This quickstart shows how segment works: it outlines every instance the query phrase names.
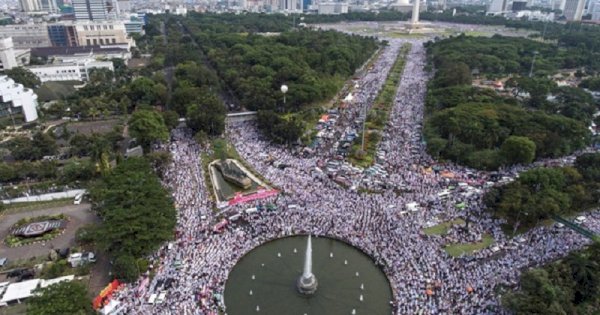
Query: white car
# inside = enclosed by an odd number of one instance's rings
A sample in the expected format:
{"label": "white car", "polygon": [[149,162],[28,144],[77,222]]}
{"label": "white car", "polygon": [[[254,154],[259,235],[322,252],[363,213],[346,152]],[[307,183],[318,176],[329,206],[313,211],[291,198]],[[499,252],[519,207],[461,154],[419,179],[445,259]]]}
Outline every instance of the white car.
{"label": "white car", "polygon": [[579,216],[575,218],[575,223],[580,224],[582,224],[586,222],[587,220],[588,219],[584,216]]}

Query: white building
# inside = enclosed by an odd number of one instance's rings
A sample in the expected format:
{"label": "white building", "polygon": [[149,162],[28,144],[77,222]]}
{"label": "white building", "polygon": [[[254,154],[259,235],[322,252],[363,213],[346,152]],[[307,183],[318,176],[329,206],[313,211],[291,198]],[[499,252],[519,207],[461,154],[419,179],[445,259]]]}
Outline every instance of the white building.
{"label": "white building", "polygon": [[496,14],[506,12],[508,7],[508,0],[492,0],[488,8],[487,14]]}
{"label": "white building", "polygon": [[330,15],[335,14],[344,14],[348,13],[348,9],[349,7],[348,3],[338,2],[320,2],[318,5],[318,14]]}
{"label": "white building", "polygon": [[11,36],[7,38],[0,38],[0,62],[2,65],[1,69],[11,69],[18,66],[14,49],[14,47]]}
{"label": "white building", "polygon": [[0,76],[0,116],[6,116],[14,114],[22,113],[26,122],[30,122],[35,120],[38,118],[37,111],[38,102],[37,101],[37,95],[30,89],[25,88],[22,84],[16,84],[13,80],[6,76]]}
{"label": "white building", "polygon": [[34,73],[40,80],[41,82],[54,81],[88,81],[90,71],[95,68],[103,68],[114,71],[114,64],[110,61],[98,61],[91,59],[87,59],[85,60],[79,60],[71,62],[67,62],[58,64],[53,64],[37,66],[31,66],[27,68]]}
{"label": "white building", "polygon": [[581,21],[583,14],[585,4],[585,0],[566,0],[566,1],[563,13],[567,20],[572,21]]}

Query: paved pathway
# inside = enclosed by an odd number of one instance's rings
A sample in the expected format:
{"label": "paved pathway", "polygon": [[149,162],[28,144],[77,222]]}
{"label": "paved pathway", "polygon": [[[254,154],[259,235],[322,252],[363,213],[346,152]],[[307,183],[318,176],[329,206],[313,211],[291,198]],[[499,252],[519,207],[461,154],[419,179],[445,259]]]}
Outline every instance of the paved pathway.
{"label": "paved pathway", "polygon": [[[98,220],[94,213],[90,211],[90,204],[82,204],[80,205],[71,205],[39,210],[25,211],[4,216],[0,219],[0,238],[2,241],[0,244],[0,257],[6,257],[10,262],[19,259],[27,259],[44,255],[47,255],[51,248],[63,248],[75,245],[75,233],[80,227]],[[67,215],[70,219],[66,230],[63,234],[48,242],[12,248],[6,246],[3,241],[8,234],[11,226],[21,219],[27,217],[46,215],[55,215],[61,213]]]}

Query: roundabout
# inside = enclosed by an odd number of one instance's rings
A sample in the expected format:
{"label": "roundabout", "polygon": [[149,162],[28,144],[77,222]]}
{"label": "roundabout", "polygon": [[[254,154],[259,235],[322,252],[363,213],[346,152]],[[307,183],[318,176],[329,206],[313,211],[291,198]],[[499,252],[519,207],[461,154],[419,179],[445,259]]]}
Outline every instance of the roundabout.
{"label": "roundabout", "polygon": [[308,236],[292,236],[273,240],[255,248],[242,257],[233,268],[229,275],[225,286],[224,299],[227,315],[268,314],[290,315],[295,314],[329,314],[333,315],[354,314],[387,315],[392,313],[392,292],[389,281],[382,270],[375,264],[371,258],[358,249],[342,241],[324,237],[313,237],[307,246]]}

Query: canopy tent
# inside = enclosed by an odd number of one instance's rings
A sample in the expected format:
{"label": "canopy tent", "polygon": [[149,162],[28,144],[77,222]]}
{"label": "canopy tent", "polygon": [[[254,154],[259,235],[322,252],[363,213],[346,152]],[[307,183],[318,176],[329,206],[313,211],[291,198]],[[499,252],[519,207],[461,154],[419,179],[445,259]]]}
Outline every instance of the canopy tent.
{"label": "canopy tent", "polygon": [[39,279],[31,279],[33,280],[22,281],[24,282],[11,283],[7,288],[0,302],[7,303],[18,301],[28,298],[32,295],[33,290],[35,290],[42,281]]}

